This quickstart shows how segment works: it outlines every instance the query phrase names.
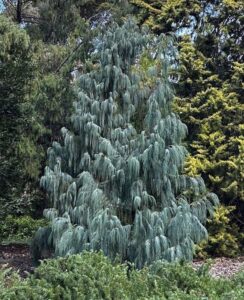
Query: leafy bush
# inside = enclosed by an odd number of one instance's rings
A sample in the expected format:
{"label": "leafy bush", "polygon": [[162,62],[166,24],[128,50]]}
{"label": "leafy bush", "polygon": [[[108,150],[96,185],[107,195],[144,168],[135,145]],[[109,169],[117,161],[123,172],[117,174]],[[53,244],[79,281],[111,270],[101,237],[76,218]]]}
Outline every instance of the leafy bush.
{"label": "leafy bush", "polygon": [[135,270],[133,265],[113,263],[101,253],[82,252],[84,254],[70,256],[69,257],[43,261],[33,274],[21,282],[11,275],[14,280],[10,281],[6,279],[7,274],[0,275],[2,282],[0,293],[0,299],[19,299],[51,299],[127,299],[187,299],[191,300],[198,299],[243,299],[244,293],[242,287],[244,283],[244,272],[230,280],[224,279],[214,279],[210,277],[204,268],[198,271],[194,271],[190,265],[178,263],[171,264],[164,262],[157,262],[149,268],[144,268],[139,271]]}
{"label": "leafy bush", "polygon": [[38,228],[47,224],[47,221],[43,219],[37,219],[39,220],[34,219],[29,216],[23,216],[17,217],[10,215],[8,215],[4,220],[0,222],[0,242],[3,241],[22,241],[30,239]]}

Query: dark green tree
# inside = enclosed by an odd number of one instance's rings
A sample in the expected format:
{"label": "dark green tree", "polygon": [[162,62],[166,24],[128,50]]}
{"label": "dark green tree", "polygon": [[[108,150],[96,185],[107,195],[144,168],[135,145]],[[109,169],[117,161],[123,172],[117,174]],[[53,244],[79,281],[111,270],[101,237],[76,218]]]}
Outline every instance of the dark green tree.
{"label": "dark green tree", "polygon": [[33,10],[37,15],[37,21],[33,22],[31,19],[27,20],[28,28],[30,33],[33,38],[41,38],[45,43],[60,44],[66,44],[70,35],[74,35],[79,36],[82,31],[83,33],[85,24],[90,24],[92,28],[100,24],[109,22],[112,18],[120,22],[123,17],[131,10],[127,0],[113,1],[115,0],[100,0],[98,1],[92,0],[37,0],[32,2]]}
{"label": "dark green tree", "polygon": [[24,29],[21,29],[9,20],[0,15],[0,104],[0,171],[0,184],[1,214],[5,214],[12,210],[11,212],[20,213],[23,207],[28,208],[29,203],[24,200],[18,205],[13,199],[19,198],[25,182],[30,181],[39,176],[39,164],[42,150],[38,147],[36,142],[42,130],[42,126],[38,122],[33,103],[30,96],[32,92],[34,76],[36,75],[36,69],[33,52],[30,40]]}

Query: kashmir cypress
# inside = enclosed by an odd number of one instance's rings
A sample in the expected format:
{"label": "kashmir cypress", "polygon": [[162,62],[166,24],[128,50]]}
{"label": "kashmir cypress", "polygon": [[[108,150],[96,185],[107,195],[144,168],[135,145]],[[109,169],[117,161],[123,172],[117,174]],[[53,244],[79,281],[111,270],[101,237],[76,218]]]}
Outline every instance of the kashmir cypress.
{"label": "kashmir cypress", "polygon": [[[44,215],[51,221],[51,225],[37,231],[33,245],[34,254],[37,259],[45,249],[51,249],[55,256],[63,256],[89,250],[101,250],[112,259],[120,257],[122,261],[132,261],[139,268],[158,259],[173,261],[179,259],[192,260],[194,245],[206,237],[207,233],[204,224],[208,215],[213,213],[214,207],[218,202],[217,195],[207,192],[203,180],[199,177],[193,178],[183,174],[183,167],[187,152],[182,143],[187,134],[187,128],[171,110],[173,92],[167,70],[173,56],[173,48],[171,40],[163,36],[157,37],[150,34],[146,28],[139,29],[132,21],[128,21],[121,27],[114,25],[95,41],[92,70],[83,73],[79,79],[77,87],[77,100],[74,104],[71,129],[62,128],[63,143],[54,142],[48,152],[48,165],[41,180],[41,184],[48,194],[51,202],[51,208],[45,210]],[[154,63],[148,66],[145,73],[140,69],[140,59],[146,55]],[[142,121],[138,124],[135,119],[139,116]]]}

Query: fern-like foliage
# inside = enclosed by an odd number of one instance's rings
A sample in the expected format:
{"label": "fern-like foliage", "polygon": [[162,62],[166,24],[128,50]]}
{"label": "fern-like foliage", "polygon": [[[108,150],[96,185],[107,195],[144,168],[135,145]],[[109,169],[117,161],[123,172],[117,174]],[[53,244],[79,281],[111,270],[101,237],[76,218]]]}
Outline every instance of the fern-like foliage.
{"label": "fern-like foliage", "polygon": [[[48,165],[41,180],[41,185],[48,193],[53,207],[44,211],[45,216],[51,220],[51,227],[38,230],[34,244],[34,248],[37,253],[42,251],[44,247],[50,247],[56,256],[78,253],[84,250],[102,250],[108,257],[132,261],[139,268],[158,259],[165,259],[172,261],[179,259],[192,260],[193,245],[206,238],[207,234],[204,224],[207,214],[212,213],[218,201],[216,195],[207,192],[202,179],[188,177],[183,174],[183,166],[187,152],[181,142],[187,133],[187,128],[171,110],[171,103],[173,95],[167,73],[167,69],[173,54],[172,40],[162,36],[155,38],[144,27],[141,31],[132,21],[128,21],[121,27],[114,25],[96,41],[96,46],[93,54],[94,68],[80,77],[78,84],[77,101],[74,105],[75,111],[72,117],[72,130],[62,128],[63,144],[54,143],[48,152]],[[146,53],[155,64],[142,73],[139,64],[141,56]],[[139,127],[143,130],[138,130],[133,121],[137,115],[142,115],[142,123]]]}

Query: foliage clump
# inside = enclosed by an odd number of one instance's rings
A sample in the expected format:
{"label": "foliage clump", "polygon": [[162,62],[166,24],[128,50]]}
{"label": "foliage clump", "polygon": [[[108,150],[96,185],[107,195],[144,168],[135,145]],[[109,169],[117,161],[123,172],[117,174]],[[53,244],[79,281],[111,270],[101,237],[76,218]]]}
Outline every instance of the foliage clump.
{"label": "foliage clump", "polygon": [[[197,247],[197,255],[200,257],[214,256],[218,256],[233,257],[238,255],[240,247],[238,239],[236,238],[238,230],[238,228],[235,224],[231,224],[230,214],[234,209],[234,207],[219,206],[216,210],[214,214],[213,218],[208,220],[207,223],[208,232],[209,232],[208,240],[200,243]],[[241,238],[239,235],[239,241]]]}
{"label": "foliage clump", "polygon": [[[172,111],[171,106],[173,95],[167,70],[174,53],[172,41],[163,37],[155,38],[144,27],[141,31],[131,20],[121,27],[115,25],[107,29],[106,33],[95,40],[94,50],[92,58],[94,65],[92,70],[81,75],[78,82],[78,98],[74,105],[74,112],[72,116],[72,130],[62,129],[63,143],[54,142],[48,152],[48,165],[41,180],[41,185],[49,195],[52,207],[44,211],[45,216],[52,221],[52,225],[37,232],[33,248],[36,257],[40,256],[43,248],[53,249],[56,256],[62,256],[88,250],[101,250],[112,259],[119,255],[120,259],[134,262],[139,268],[161,258],[171,261],[178,259],[192,260],[194,243],[198,243],[207,236],[204,224],[208,215],[213,213],[213,207],[218,201],[217,196],[207,192],[203,180],[199,177],[189,177],[182,173],[187,152],[181,141],[186,137],[187,128]],[[145,53],[156,62],[156,66],[149,66],[146,71],[141,72],[138,62]],[[141,114],[141,126],[134,126],[133,121],[137,113]]]}

